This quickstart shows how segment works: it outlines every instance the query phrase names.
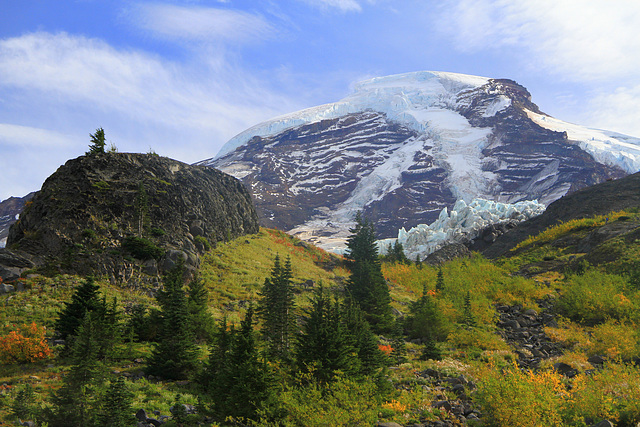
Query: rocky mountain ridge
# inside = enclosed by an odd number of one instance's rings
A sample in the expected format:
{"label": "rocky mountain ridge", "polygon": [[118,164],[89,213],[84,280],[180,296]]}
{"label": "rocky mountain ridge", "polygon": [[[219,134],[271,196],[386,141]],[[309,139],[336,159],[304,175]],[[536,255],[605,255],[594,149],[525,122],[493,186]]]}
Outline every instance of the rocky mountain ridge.
{"label": "rocky mountain ridge", "polygon": [[30,260],[34,267],[53,272],[105,275],[115,282],[132,281],[137,277],[155,277],[173,266],[182,257],[188,268],[195,269],[199,262],[199,254],[208,246],[249,233],[256,233],[259,228],[256,213],[249,194],[238,180],[217,170],[194,166],[156,155],[123,153],[108,153],[83,156],[68,161],[47,179],[9,231],[7,245],[0,257],[10,258],[11,254]]}
{"label": "rocky mountain ridge", "polygon": [[301,111],[257,125],[231,139],[217,157],[198,163],[215,167],[242,180],[252,193],[263,225],[283,229],[327,249],[344,241],[356,211],[361,210],[376,223],[381,238],[395,237],[399,228],[432,223],[444,207],[451,208],[459,198],[468,202],[477,197],[508,203],[536,199],[546,205],[573,191],[614,178],[619,178],[640,168],[640,139],[577,127],[545,115],[533,102],[527,89],[511,80],[486,78],[449,73],[421,72],[373,79],[357,85],[353,94],[338,102]]}

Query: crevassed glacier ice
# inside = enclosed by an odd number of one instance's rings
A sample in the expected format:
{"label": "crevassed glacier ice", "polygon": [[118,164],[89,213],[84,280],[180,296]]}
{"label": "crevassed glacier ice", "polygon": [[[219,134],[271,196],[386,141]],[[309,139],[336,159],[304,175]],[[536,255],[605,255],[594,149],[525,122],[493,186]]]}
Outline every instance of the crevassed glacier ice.
{"label": "crevassed glacier ice", "polygon": [[536,201],[523,201],[512,204],[497,202],[476,198],[468,204],[459,199],[449,213],[446,207],[441,211],[438,219],[429,225],[421,224],[407,231],[403,228],[399,230],[397,239],[388,239],[377,241],[381,251],[383,254],[396,240],[403,244],[406,256],[413,261],[418,257],[423,258],[439,249],[446,244],[463,241],[477,237],[479,232],[490,225],[505,222],[510,220],[523,221],[539,215],[544,212],[546,206]]}

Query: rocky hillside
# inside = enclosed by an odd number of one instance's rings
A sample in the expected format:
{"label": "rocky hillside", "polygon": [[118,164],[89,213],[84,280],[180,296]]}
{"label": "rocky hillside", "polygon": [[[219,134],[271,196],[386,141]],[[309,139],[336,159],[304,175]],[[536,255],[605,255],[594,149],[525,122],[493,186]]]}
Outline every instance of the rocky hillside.
{"label": "rocky hillside", "polygon": [[373,79],[357,85],[353,94],[340,101],[283,116],[255,126],[230,140],[217,157],[201,162],[231,174],[242,180],[252,192],[263,225],[287,230],[326,248],[331,247],[331,239],[344,239],[355,211],[361,210],[376,223],[381,238],[396,237],[398,228],[432,223],[444,207],[451,208],[458,198],[469,202],[475,197],[511,203],[535,199],[547,204],[576,190],[637,171],[640,166],[640,139],[584,128],[557,120],[541,112],[525,88],[511,80],[486,78],[449,73],[421,72]]}
{"label": "rocky hillside", "polygon": [[[631,209],[640,207],[640,172],[620,179],[608,181],[582,190],[566,196],[549,205],[547,209],[542,215],[522,223],[497,238],[490,246],[484,248],[480,241],[473,249],[477,250],[482,249],[484,255],[490,258],[496,258],[508,254],[510,250],[530,236],[536,235],[549,227],[572,220],[592,217],[596,215],[607,215],[612,212]],[[613,224],[608,224],[601,232],[600,243],[607,239],[605,235],[610,234],[609,238],[613,238],[618,234]],[[620,233],[630,231],[639,225],[632,222],[626,222],[625,230],[619,229]],[[586,249],[581,252],[588,252]]]}
{"label": "rocky hillside", "polygon": [[80,157],[69,161],[48,178],[10,230],[7,242],[8,248],[32,259],[40,269],[83,274],[95,273],[108,276],[117,281],[129,280],[139,274],[155,276],[170,267],[181,257],[194,269],[198,264],[198,254],[208,246],[246,234],[258,232],[257,216],[249,194],[242,184],[233,177],[212,169],[188,165],[171,159],[147,154],[110,153]]}
{"label": "rocky hillside", "polygon": [[0,202],[0,248],[5,246],[10,227],[17,219],[19,214],[23,209],[27,201],[31,199],[35,193],[30,193],[26,196],[21,198],[19,197],[12,197]]}

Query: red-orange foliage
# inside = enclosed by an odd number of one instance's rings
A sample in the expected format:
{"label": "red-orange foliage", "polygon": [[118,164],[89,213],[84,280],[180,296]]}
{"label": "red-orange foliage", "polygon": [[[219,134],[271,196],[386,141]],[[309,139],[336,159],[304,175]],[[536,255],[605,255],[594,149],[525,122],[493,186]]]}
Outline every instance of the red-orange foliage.
{"label": "red-orange foliage", "polygon": [[391,346],[392,345],[385,345],[379,344],[378,346],[379,350],[383,352],[384,354],[388,356],[389,355],[392,353],[393,349]]}
{"label": "red-orange foliage", "polygon": [[40,327],[34,323],[21,325],[16,331],[10,331],[7,335],[0,337],[0,363],[6,364],[32,362],[50,357],[51,351],[45,339],[45,327]]}

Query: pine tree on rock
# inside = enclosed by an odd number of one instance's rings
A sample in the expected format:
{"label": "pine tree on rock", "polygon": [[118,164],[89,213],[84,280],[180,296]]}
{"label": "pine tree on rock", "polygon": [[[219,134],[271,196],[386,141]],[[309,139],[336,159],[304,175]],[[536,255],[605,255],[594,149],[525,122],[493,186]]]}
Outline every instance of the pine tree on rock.
{"label": "pine tree on rock", "polygon": [[270,278],[266,278],[260,295],[258,314],[262,322],[263,337],[267,345],[267,352],[270,357],[287,361],[290,355],[291,345],[291,338],[294,332],[295,323],[294,310],[295,306],[292,279],[293,278],[290,257],[286,260],[284,266],[281,264],[279,256],[276,256]]}
{"label": "pine tree on rock", "polygon": [[393,323],[393,317],[390,303],[391,299],[388,287],[382,274],[380,262],[378,258],[378,251],[373,223],[364,218],[359,211],[356,217],[356,226],[350,230],[351,234],[347,241],[347,258],[350,262],[351,274],[347,282],[347,290],[349,297],[359,305],[365,313],[365,317],[374,331],[379,333],[391,330]]}
{"label": "pine tree on rock", "polygon": [[169,379],[185,379],[194,369],[197,362],[197,355],[198,349],[188,323],[187,300],[183,285],[184,264],[180,263],[164,276],[164,289],[158,293],[157,299],[161,308],[161,316],[158,335],[159,341],[153,350],[147,369],[147,373]]}
{"label": "pine tree on rock", "polygon": [[98,128],[94,134],[90,134],[91,143],[89,147],[89,151],[85,155],[92,155],[101,154],[105,153],[105,144],[106,146],[105,133],[103,128]]}

